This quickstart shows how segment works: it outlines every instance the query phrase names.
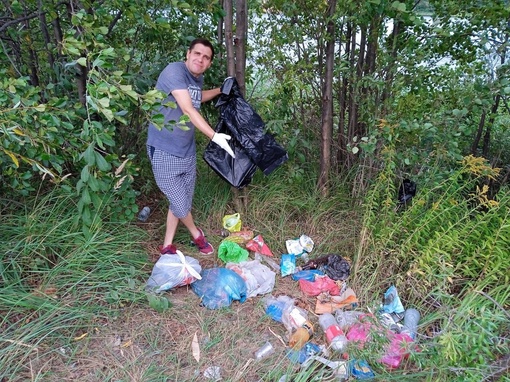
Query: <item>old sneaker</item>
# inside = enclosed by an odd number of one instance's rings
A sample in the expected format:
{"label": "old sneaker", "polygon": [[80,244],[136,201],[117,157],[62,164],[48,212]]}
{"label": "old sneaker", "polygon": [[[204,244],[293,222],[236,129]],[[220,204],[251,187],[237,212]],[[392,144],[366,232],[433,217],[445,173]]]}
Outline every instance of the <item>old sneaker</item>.
{"label": "old sneaker", "polygon": [[200,233],[200,236],[192,240],[197,246],[201,254],[205,254],[208,255],[213,253],[214,249],[212,245],[208,242],[204,235],[203,231],[199,228],[198,229]]}

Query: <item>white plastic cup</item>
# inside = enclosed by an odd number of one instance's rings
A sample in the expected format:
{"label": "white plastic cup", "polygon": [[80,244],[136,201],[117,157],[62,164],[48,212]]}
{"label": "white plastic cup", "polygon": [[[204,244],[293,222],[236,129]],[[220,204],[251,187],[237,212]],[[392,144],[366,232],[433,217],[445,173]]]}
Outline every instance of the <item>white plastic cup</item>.
{"label": "white plastic cup", "polygon": [[275,352],[274,348],[270,342],[268,340],[266,343],[255,352],[255,359],[258,360],[262,359],[274,353]]}

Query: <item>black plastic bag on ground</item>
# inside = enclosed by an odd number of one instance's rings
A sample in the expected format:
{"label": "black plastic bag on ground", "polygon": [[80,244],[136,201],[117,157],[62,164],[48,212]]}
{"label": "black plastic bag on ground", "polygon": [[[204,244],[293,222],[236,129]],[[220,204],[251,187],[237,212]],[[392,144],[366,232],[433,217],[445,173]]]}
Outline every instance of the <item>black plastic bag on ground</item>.
{"label": "black plastic bag on ground", "polygon": [[350,263],[341,256],[337,254],[330,254],[322,257],[310,260],[301,268],[304,270],[313,269],[317,269],[322,271],[330,278],[334,280],[345,280],[349,277],[350,273]]}
{"label": "black plastic bag on ground", "polygon": [[[206,148],[204,159],[216,172],[235,187],[241,188],[250,183],[255,170],[246,161],[246,157],[267,176],[278,167],[288,160],[287,152],[276,142],[273,135],[264,131],[265,125],[261,118],[243,98],[238,84],[235,78],[231,77],[226,79],[222,87],[222,93],[215,106],[220,109],[220,120],[215,130],[231,135],[232,139],[229,143],[234,150],[236,158],[230,158],[226,161],[228,154],[219,152],[215,143],[210,142]],[[242,181],[236,181],[235,178],[242,178]]]}

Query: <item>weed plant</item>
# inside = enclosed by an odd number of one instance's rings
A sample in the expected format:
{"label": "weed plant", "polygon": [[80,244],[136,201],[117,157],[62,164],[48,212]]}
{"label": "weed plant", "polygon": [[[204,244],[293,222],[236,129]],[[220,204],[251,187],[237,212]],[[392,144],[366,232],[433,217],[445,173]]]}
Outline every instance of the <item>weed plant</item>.
{"label": "weed plant", "polygon": [[[355,261],[353,283],[360,286],[368,299],[392,284],[396,285],[405,307],[417,307],[422,315],[421,332],[422,351],[412,357],[419,368],[429,370],[428,380],[482,381],[504,374],[507,367],[510,344],[509,335],[510,257],[510,191],[503,187],[494,198],[489,198],[488,180],[497,178],[499,170],[491,168],[482,158],[465,157],[448,174],[417,176],[418,192],[409,205],[399,206],[397,202],[392,149],[387,149],[384,166],[366,199],[362,234]],[[429,180],[443,178],[438,183]]]}

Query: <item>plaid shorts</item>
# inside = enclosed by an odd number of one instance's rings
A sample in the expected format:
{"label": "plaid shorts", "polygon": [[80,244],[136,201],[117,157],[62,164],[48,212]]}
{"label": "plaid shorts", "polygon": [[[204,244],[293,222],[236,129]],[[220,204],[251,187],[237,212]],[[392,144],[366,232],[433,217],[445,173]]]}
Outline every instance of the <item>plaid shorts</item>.
{"label": "plaid shorts", "polygon": [[165,195],[169,201],[169,208],[176,218],[185,218],[191,211],[196,178],[196,156],[183,158],[177,157],[148,145],[147,148],[147,153],[152,165],[152,169],[157,184],[160,189]]}

